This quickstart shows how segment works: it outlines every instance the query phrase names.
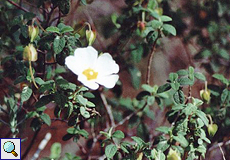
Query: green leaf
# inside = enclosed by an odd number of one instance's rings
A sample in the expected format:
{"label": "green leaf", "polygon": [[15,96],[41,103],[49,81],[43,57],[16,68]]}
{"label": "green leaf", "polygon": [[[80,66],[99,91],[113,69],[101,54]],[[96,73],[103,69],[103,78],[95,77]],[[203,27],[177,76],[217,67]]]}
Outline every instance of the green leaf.
{"label": "green leaf", "polygon": [[139,93],[138,94],[136,97],[137,100],[142,100],[143,98],[151,95],[148,91],[142,91]]}
{"label": "green leaf", "polygon": [[87,5],[87,4],[86,0],[81,0],[81,2],[83,5]]}
{"label": "green leaf", "polygon": [[157,127],[155,130],[163,133],[168,134],[171,129],[170,127],[162,126],[161,127]]}
{"label": "green leaf", "polygon": [[153,105],[155,101],[155,97],[153,96],[149,96],[147,99],[147,104],[149,105]]}
{"label": "green leaf", "polygon": [[77,95],[76,98],[81,105],[86,106],[88,100],[81,95]]}
{"label": "green leaf", "polygon": [[75,84],[69,82],[61,77],[58,77],[56,80],[57,85],[62,89],[64,90],[68,90],[75,91],[77,87]]}
{"label": "green leaf", "polygon": [[95,98],[95,95],[94,94],[90,92],[87,92],[83,94],[84,97],[89,98]]}
{"label": "green leaf", "polygon": [[68,102],[68,107],[66,115],[67,118],[69,118],[73,111],[73,104],[70,102]]}
{"label": "green leaf", "polygon": [[190,79],[186,77],[181,77],[183,78],[178,79],[178,83],[180,83],[180,85],[193,85],[194,83],[195,82]]}
{"label": "green leaf", "polygon": [[184,76],[188,75],[188,71],[184,69],[182,69],[176,72],[179,76]]}
{"label": "green leaf", "polygon": [[88,100],[86,105],[89,107],[95,107],[95,104],[89,101]]}
{"label": "green leaf", "polygon": [[77,134],[79,130],[75,128],[68,128],[67,131],[67,133],[72,134]]}
{"label": "green leaf", "polygon": [[173,96],[175,103],[179,104],[183,104],[185,100],[183,91],[179,90],[176,92],[175,92]]}
{"label": "green leaf", "polygon": [[51,151],[50,158],[53,159],[58,159],[61,155],[61,144],[57,142],[55,142],[51,147]]}
{"label": "green leaf", "polygon": [[225,103],[225,102],[227,99],[229,92],[230,91],[226,88],[225,88],[222,93],[221,96],[221,103]]}
{"label": "green leaf", "polygon": [[58,35],[54,40],[53,47],[54,52],[57,54],[59,53],[64,49],[66,41],[64,37],[60,38]]}
{"label": "green leaf", "polygon": [[140,85],[141,81],[141,72],[137,69],[139,68],[133,67],[128,69],[130,70],[129,71],[131,75],[132,79],[130,80],[132,80],[132,84],[135,89],[138,89]]}
{"label": "green leaf", "polygon": [[40,85],[44,84],[45,83],[40,77],[36,77],[35,80],[35,82],[39,84]]}
{"label": "green leaf", "polygon": [[187,147],[188,145],[189,144],[187,140],[183,135],[179,134],[178,136],[173,136],[173,140],[174,139],[181,144],[182,147]]}
{"label": "green leaf", "polygon": [[25,76],[20,76],[16,78],[14,82],[14,85],[17,85],[18,83],[25,82],[27,80]]}
{"label": "green leaf", "polygon": [[209,120],[207,118],[205,113],[199,110],[197,110],[196,113],[197,116],[203,121],[206,126],[208,126],[209,122]]}
{"label": "green leaf", "polygon": [[88,118],[90,117],[90,113],[87,111],[86,111],[85,107],[80,107],[80,112],[83,117]]}
{"label": "green leaf", "polygon": [[190,65],[188,71],[189,69],[189,76],[188,74],[189,78],[190,79],[193,81],[194,81],[194,68],[191,66]]}
{"label": "green leaf", "polygon": [[139,63],[141,61],[143,54],[144,50],[142,45],[138,45],[137,48],[134,46],[132,47],[131,45],[132,52],[131,50],[132,59],[134,62],[135,63]]}
{"label": "green leaf", "polygon": [[203,101],[199,99],[195,98],[192,97],[192,104],[197,107],[201,106],[203,103]]}
{"label": "green leaf", "polygon": [[167,22],[172,21],[172,18],[168,16],[162,15],[164,16],[160,16],[161,21],[163,22]]}
{"label": "green leaf", "polygon": [[195,72],[194,75],[197,79],[201,80],[206,81],[206,77],[201,73],[199,72]]}
{"label": "green leaf", "polygon": [[186,108],[182,111],[186,114],[185,115],[189,116],[190,115],[196,111],[197,111],[197,107],[194,105],[190,103],[185,107]]}
{"label": "green leaf", "polygon": [[54,89],[54,80],[51,80],[44,82],[39,89],[40,94],[41,93],[45,93],[43,92],[48,91]]}
{"label": "green leaf", "polygon": [[31,97],[32,93],[32,89],[27,86],[23,88],[21,95],[21,101],[22,103],[26,101]]}
{"label": "green leaf", "polygon": [[46,28],[46,31],[60,34],[59,29],[59,28],[53,26],[49,26],[51,27]]}
{"label": "green leaf", "polygon": [[124,150],[125,153],[129,153],[128,148],[127,150],[128,146],[126,143],[122,142],[120,146],[123,152]]}
{"label": "green leaf", "polygon": [[144,90],[149,92],[150,93],[154,92],[153,91],[153,87],[149,86],[151,85],[144,84],[140,87],[142,87],[143,90],[144,88]]}
{"label": "green leaf", "polygon": [[173,89],[177,91],[178,89],[179,91],[180,85],[178,82],[173,82],[171,83],[170,84],[172,88]]}
{"label": "green leaf", "polygon": [[161,93],[165,92],[171,89],[171,85],[168,83],[167,83],[163,85],[158,88],[157,92],[158,94]]}
{"label": "green leaf", "polygon": [[164,30],[170,33],[175,36],[176,36],[176,30],[174,26],[173,28],[173,26],[168,24],[164,24],[163,27]]}
{"label": "green leaf", "polygon": [[116,131],[112,134],[112,136],[113,138],[122,139],[125,137],[124,133],[122,131],[118,130]]}
{"label": "green leaf", "polygon": [[82,136],[87,139],[89,134],[86,130],[82,129],[78,131],[78,134]]}
{"label": "green leaf", "polygon": [[176,73],[170,73],[169,76],[169,80],[172,82],[176,81],[178,78],[178,74]]}
{"label": "green leaf", "polygon": [[157,20],[152,20],[151,23],[152,21],[152,26],[155,30],[156,29],[160,28],[163,24],[163,23]]}
{"label": "green leaf", "polygon": [[58,25],[59,30],[60,28],[60,33],[63,33],[75,31],[74,30],[71,26],[68,26],[62,23],[61,23],[59,24]]}
{"label": "green leaf", "polygon": [[218,52],[221,57],[227,60],[229,60],[230,58],[229,52],[227,50],[223,49],[222,49]]}
{"label": "green leaf", "polygon": [[134,136],[130,137],[140,146],[145,146],[146,144],[141,138]]}
{"label": "green leaf", "polygon": [[43,96],[39,99],[35,105],[36,108],[38,108],[42,107],[46,105],[52,101],[53,101],[53,97],[54,98],[52,94],[44,96]]}
{"label": "green leaf", "polygon": [[114,144],[109,144],[111,145],[106,146],[105,150],[105,154],[107,158],[111,158],[111,160],[116,153],[118,149],[117,148]]}
{"label": "green leaf", "polygon": [[51,120],[48,114],[45,113],[41,115],[40,117],[49,127],[51,124]]}
{"label": "green leaf", "polygon": [[219,74],[215,74],[211,77],[213,77],[219,80],[223,83],[227,85],[230,83],[228,81],[223,75]]}

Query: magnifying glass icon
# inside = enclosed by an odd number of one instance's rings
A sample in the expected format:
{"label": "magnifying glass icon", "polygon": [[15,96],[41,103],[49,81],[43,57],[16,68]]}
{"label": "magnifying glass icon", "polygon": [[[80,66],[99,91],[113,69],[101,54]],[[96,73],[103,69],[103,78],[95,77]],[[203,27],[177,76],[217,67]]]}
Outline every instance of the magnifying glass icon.
{"label": "magnifying glass icon", "polygon": [[15,146],[13,142],[9,141],[8,141],[4,143],[3,147],[4,151],[8,153],[12,153],[16,158],[18,155],[14,150],[15,150]]}

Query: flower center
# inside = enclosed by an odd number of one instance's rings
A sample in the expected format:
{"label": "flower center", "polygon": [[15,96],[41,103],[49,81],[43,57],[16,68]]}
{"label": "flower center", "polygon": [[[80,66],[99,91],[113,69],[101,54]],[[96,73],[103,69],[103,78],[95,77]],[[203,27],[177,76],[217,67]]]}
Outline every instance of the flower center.
{"label": "flower center", "polygon": [[89,68],[87,69],[82,72],[84,76],[85,75],[87,77],[87,81],[88,80],[96,79],[98,75],[98,72],[95,72],[93,69]]}

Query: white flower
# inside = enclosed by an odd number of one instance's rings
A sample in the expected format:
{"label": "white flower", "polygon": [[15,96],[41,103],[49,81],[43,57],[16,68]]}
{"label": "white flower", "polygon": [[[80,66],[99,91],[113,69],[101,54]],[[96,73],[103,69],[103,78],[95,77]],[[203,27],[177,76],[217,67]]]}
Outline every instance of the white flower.
{"label": "white flower", "polygon": [[119,70],[119,68],[118,64],[114,61],[112,57],[109,53],[105,53],[98,56],[98,53],[93,47],[89,46],[85,48],[77,48],[74,53],[74,56],[70,56],[66,57],[65,62],[66,66],[74,73],[78,76],[78,80],[84,84],[86,86],[94,90],[98,89],[99,85],[99,84],[104,86],[107,88],[113,88],[118,80],[119,76],[117,74]]}

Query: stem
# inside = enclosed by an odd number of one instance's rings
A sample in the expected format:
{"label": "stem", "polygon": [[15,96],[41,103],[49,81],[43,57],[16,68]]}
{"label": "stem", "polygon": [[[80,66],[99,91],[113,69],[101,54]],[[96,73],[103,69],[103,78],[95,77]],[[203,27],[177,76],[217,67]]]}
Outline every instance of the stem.
{"label": "stem", "polygon": [[33,75],[32,66],[31,61],[29,61],[29,68],[31,76],[32,81],[34,85],[37,89],[39,88],[36,83]]}
{"label": "stem", "polygon": [[22,156],[22,160],[25,159],[25,158],[31,149],[38,134],[40,130],[39,128],[38,130],[36,130],[32,139],[24,154]]}
{"label": "stem", "polygon": [[211,126],[213,123],[212,118],[210,114],[208,114],[207,117],[209,118]]}
{"label": "stem", "polygon": [[209,90],[208,89],[207,85],[207,81],[205,81],[205,91]]}
{"label": "stem", "polygon": [[156,43],[159,38],[159,33],[158,31],[158,36],[154,42],[152,48],[148,61],[147,73],[146,78],[146,84],[149,84],[150,80],[150,74],[151,66],[153,58],[156,48]]}
{"label": "stem", "polygon": [[114,118],[112,112],[111,107],[112,106],[108,105],[105,95],[102,93],[100,93],[100,96],[104,105],[107,112],[109,116],[111,123],[112,127],[115,126]]}
{"label": "stem", "polygon": [[22,7],[16,3],[10,0],[6,0],[13,5],[21,10],[23,10],[25,12],[30,12],[28,10]]}
{"label": "stem", "polygon": [[218,145],[220,149],[221,153],[223,157],[223,160],[227,160],[226,159],[224,155],[224,153],[219,143],[218,144]]}
{"label": "stem", "polygon": [[[25,12],[30,12],[28,10],[22,7],[16,3],[10,0],[7,0],[8,2],[16,7],[21,10]],[[39,17],[36,17],[36,20],[37,18],[40,22],[41,21]]]}

